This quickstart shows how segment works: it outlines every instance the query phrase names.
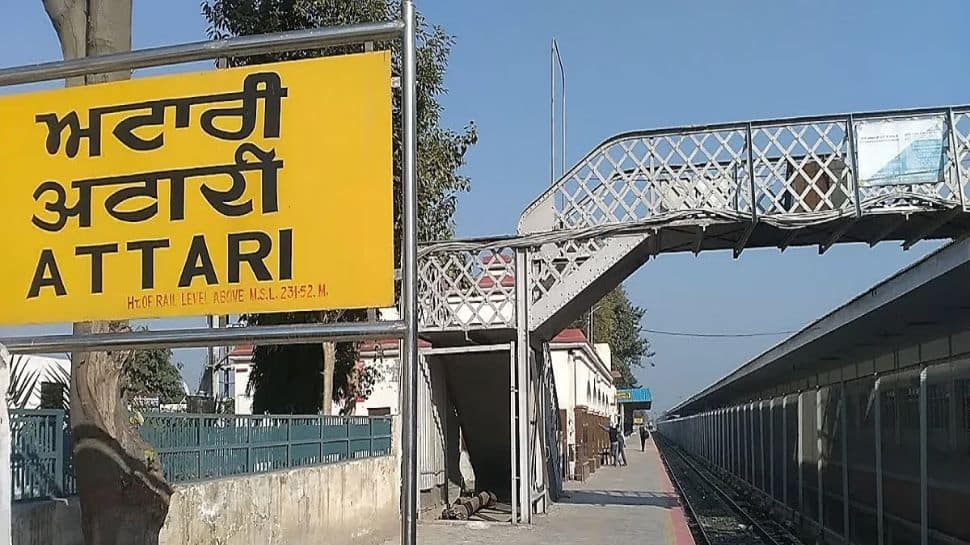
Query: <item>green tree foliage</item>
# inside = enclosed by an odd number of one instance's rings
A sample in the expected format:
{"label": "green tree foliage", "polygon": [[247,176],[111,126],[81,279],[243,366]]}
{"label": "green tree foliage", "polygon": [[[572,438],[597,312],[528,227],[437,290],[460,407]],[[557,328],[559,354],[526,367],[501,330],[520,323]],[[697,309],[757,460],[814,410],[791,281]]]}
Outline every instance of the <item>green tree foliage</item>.
{"label": "green tree foliage", "polygon": [[[254,352],[249,387],[253,393],[253,413],[300,414],[313,414],[321,411],[323,360],[323,344],[307,344],[303,345],[273,345],[257,346]],[[365,397],[372,392],[375,376],[374,370],[365,368],[355,371],[358,354],[356,346],[352,343],[336,343],[336,363],[334,371],[334,389],[332,396],[334,401],[346,401],[360,395]],[[312,312],[294,312],[251,315],[246,317],[248,321],[262,325],[335,321],[334,313]],[[361,321],[367,316],[361,311],[344,311],[341,319],[348,321]]]}
{"label": "green tree foliage", "polygon": [[[642,336],[641,320],[646,313],[646,309],[635,305],[630,301],[622,285],[607,294],[593,307],[592,342],[606,342],[610,345],[613,359],[612,365],[615,373],[620,375],[613,380],[617,388],[633,388],[638,386],[637,380],[633,374],[634,367],[643,367],[645,362],[655,354],[651,350],[649,341]],[[587,311],[570,326],[580,328],[589,335],[589,314]]]}
{"label": "green tree foliage", "polygon": [[170,349],[152,349],[150,350],[136,350],[124,361],[123,368],[127,383],[123,392],[130,398],[135,396],[158,397],[161,403],[177,403],[182,401],[185,397],[180,370],[182,363],[173,363],[172,359],[173,355]]}
{"label": "green tree foliage", "polygon": [[[429,26],[419,14],[417,37],[417,67],[418,211],[420,240],[446,239],[453,236],[457,194],[469,190],[470,180],[459,172],[468,151],[477,141],[477,130],[472,122],[459,131],[441,127],[440,120],[443,109],[439,99],[445,94],[444,79],[454,39],[438,26]],[[390,20],[399,17],[400,3],[392,0],[204,0],[201,5],[211,38],[220,38],[310,28]],[[295,346],[257,347],[254,356],[254,367],[250,381],[256,412],[315,413],[321,408],[322,376],[322,347],[318,345]],[[373,384],[373,373],[370,369],[354,375],[357,353],[353,346],[341,343],[337,348],[333,397],[335,401],[352,399],[357,395],[368,395]],[[401,240],[402,221],[400,91],[393,92],[393,171],[395,240]],[[247,316],[248,323],[255,324],[304,323],[363,319],[359,313],[300,312]],[[231,67],[292,59],[363,52],[363,44],[333,48],[228,59]],[[401,57],[399,43],[374,43],[374,50],[391,50],[393,75],[400,76]],[[397,244],[395,254],[399,259],[401,247]]]}

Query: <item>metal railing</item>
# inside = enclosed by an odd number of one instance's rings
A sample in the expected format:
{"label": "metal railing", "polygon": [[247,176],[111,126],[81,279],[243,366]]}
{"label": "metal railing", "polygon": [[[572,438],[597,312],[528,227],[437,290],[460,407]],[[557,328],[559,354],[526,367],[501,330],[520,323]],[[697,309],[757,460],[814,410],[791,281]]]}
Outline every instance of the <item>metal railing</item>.
{"label": "metal railing", "polygon": [[[148,414],[141,428],[142,435],[154,448],[166,477],[172,484],[237,475],[252,474],[389,455],[392,447],[392,417],[357,417],[302,415],[236,415]],[[11,410],[12,436],[13,501],[76,495],[69,424],[63,410]]]}
{"label": "metal railing", "polygon": [[505,247],[476,250],[449,250],[429,251],[422,254],[419,261],[419,297],[420,325],[422,331],[464,331],[472,329],[514,328],[516,318],[515,307],[515,280],[517,275],[513,249]]}
{"label": "metal railing", "polygon": [[14,501],[52,497],[62,497],[76,494],[76,487],[70,462],[71,453],[70,430],[67,425],[64,410],[30,410],[12,409],[10,413],[11,439],[11,458],[12,488],[10,492]]}
{"label": "metal railing", "polygon": [[[970,185],[970,105],[949,107],[794,118],[631,132],[612,137],[596,147],[526,209],[519,222],[520,234],[560,229],[579,229],[612,224],[648,221],[684,213],[741,218],[774,218],[780,221],[786,216],[805,215],[834,218],[845,213],[859,215],[897,209],[919,209],[937,206],[964,207]],[[944,128],[942,177],[931,183],[889,184],[859,179],[857,133],[861,123],[888,120],[921,120],[938,119]]]}

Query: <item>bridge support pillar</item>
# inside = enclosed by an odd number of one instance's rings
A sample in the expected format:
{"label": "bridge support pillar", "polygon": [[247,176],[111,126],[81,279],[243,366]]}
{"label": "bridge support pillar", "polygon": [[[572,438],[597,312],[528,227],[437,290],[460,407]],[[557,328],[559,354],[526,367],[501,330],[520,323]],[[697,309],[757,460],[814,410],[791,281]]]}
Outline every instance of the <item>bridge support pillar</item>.
{"label": "bridge support pillar", "polygon": [[[518,476],[517,491],[519,512],[517,521],[528,524],[532,524],[531,484],[533,480],[532,471],[532,444],[529,437],[530,419],[530,396],[531,390],[530,353],[528,318],[529,297],[528,284],[528,266],[527,249],[521,248],[516,250],[516,339],[515,362],[516,375],[515,379],[517,396],[514,421],[517,429],[516,453],[518,458],[514,473]],[[513,523],[517,515],[513,512]]]}

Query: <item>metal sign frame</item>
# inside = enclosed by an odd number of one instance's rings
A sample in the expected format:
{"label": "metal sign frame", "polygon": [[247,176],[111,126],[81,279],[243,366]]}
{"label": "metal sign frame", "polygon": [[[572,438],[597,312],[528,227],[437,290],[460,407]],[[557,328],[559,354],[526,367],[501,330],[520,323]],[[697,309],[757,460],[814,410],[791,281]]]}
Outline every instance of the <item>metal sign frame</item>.
{"label": "metal sign frame", "polygon": [[112,334],[56,335],[0,339],[0,344],[15,354],[122,349],[206,347],[248,342],[267,344],[291,344],[330,341],[334,342],[386,338],[400,339],[402,343],[401,405],[402,437],[401,544],[416,544],[417,472],[416,452],[417,366],[417,318],[416,79],[415,10],[412,0],[402,0],[401,18],[393,21],[291,31],[159,47],[114,54],[0,69],[0,87],[63,79],[78,76],[171,65],[229,57],[321,48],[378,41],[401,41],[403,57],[401,80],[403,144],[402,173],[404,200],[404,214],[401,319],[387,322],[255,326],[221,329],[181,329],[162,331],[140,331]]}

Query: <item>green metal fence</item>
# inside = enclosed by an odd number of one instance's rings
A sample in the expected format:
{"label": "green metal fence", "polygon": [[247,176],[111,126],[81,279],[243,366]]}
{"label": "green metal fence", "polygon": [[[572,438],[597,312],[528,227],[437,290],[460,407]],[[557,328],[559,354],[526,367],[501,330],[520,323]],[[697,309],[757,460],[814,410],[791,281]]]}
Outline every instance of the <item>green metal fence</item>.
{"label": "green metal fence", "polygon": [[[166,477],[171,483],[263,472],[387,455],[391,448],[392,419],[387,417],[296,416],[280,415],[252,416],[174,414],[148,414],[142,427],[142,434],[155,448]],[[69,430],[63,410],[13,410],[11,422],[13,433],[13,500],[20,500],[72,495],[76,490],[70,460],[71,452]]]}
{"label": "green metal fence", "polygon": [[69,428],[66,423],[64,410],[29,410],[11,409],[10,414],[10,423],[12,435],[11,447],[12,495],[14,501],[55,496],[60,497],[74,494],[76,489],[70,462],[71,445]]}
{"label": "green metal fence", "polygon": [[155,446],[167,478],[173,482],[179,482],[329,463],[389,454],[391,445],[391,417],[288,416],[148,415],[142,429],[143,436]]}

